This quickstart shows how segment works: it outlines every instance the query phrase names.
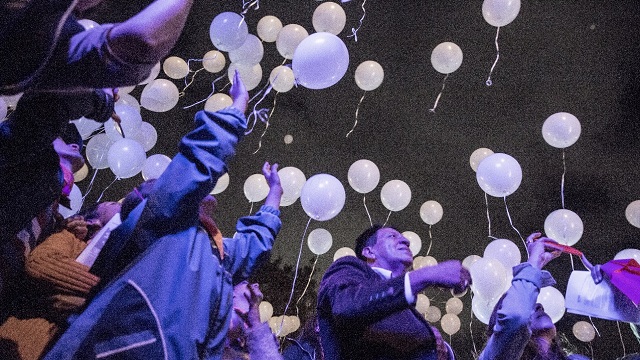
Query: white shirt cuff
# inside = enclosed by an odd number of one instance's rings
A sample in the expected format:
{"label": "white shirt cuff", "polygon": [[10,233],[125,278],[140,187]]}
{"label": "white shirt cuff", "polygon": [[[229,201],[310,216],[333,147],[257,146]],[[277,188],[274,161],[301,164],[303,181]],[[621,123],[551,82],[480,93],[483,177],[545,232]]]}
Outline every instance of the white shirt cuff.
{"label": "white shirt cuff", "polygon": [[408,303],[411,304],[415,304],[416,300],[416,298],[411,289],[411,285],[409,277],[409,273],[407,271],[404,276],[404,289],[405,297]]}

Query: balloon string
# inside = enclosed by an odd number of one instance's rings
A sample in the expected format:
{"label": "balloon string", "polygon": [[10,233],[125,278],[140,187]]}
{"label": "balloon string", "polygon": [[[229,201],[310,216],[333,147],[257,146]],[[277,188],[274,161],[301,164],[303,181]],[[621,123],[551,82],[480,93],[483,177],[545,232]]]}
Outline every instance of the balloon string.
{"label": "balloon string", "polygon": [[312,276],[314,272],[319,256],[320,255],[316,255],[309,278],[303,291],[301,296],[298,299],[296,303],[296,316],[299,316],[299,313],[298,304],[301,300],[305,294],[309,286],[312,279]]}
{"label": "balloon string", "polygon": [[358,115],[360,106],[364,99],[366,95],[366,90],[365,92],[358,103],[355,114],[355,120],[354,124],[352,128],[346,135],[347,138],[354,130],[358,122]]}
{"label": "balloon string", "polygon": [[601,338],[601,335],[599,331],[593,322],[592,317],[590,316],[588,316],[592,325],[593,326],[595,331],[599,338],[600,336]]}
{"label": "balloon string", "polygon": [[430,242],[426,255],[428,256],[432,247],[433,239],[432,240],[432,235],[431,231],[432,225],[429,225],[429,229],[428,232],[430,240]]}
{"label": "balloon string", "polygon": [[259,8],[259,0],[249,1],[243,0],[243,10],[240,15],[242,15],[244,20],[244,15],[248,12],[253,5],[255,5],[255,10],[258,10]]}
{"label": "balloon string", "polygon": [[521,234],[518,230],[513,224],[509,211],[506,201],[506,196],[503,197],[504,200],[506,212],[511,226],[517,233],[521,239],[523,243],[525,248],[527,251],[527,255],[529,255],[525,240],[524,239]]}
{"label": "balloon string", "polygon": [[250,209],[249,214],[250,216],[253,212],[253,210],[254,202],[250,202]]}
{"label": "balloon string", "polygon": [[184,79],[184,81],[185,85],[182,90],[179,94],[179,97],[183,97],[185,94],[186,89],[193,83],[197,74],[201,71],[205,69],[204,67],[194,71],[191,70],[191,67],[190,62],[193,61],[202,61],[202,59],[189,59],[187,63],[189,69],[189,73],[193,73],[189,81],[187,83],[188,74]]}
{"label": "balloon string", "polygon": [[89,193],[92,189],[97,173],[99,169],[95,168],[94,173],[90,182],[88,186],[85,194],[82,198],[83,204],[85,200],[85,199]]}
{"label": "balloon string", "polygon": [[366,204],[366,195],[363,195],[363,203],[366,213],[368,216],[370,223],[371,226],[373,226],[373,222],[370,214]]}
{"label": "balloon string", "polygon": [[562,151],[563,171],[561,179],[561,198],[562,206],[563,210],[565,208],[564,189],[565,180],[566,168],[565,156],[565,152],[564,147]]}
{"label": "balloon string", "polygon": [[488,78],[486,82],[487,87],[492,85],[491,75],[498,61],[499,57],[499,47],[498,43],[499,31],[500,27],[497,27],[496,35],[495,39],[496,53],[496,58],[490,70]]}
{"label": "balloon string", "polygon": [[351,28],[352,34],[347,36],[348,37],[354,37],[354,39],[357,43],[357,33],[362,25],[363,23],[363,21],[366,15],[365,4],[366,4],[366,0],[364,0],[361,6],[363,12],[362,16],[359,21],[359,24],[357,28]]}
{"label": "balloon string", "polygon": [[575,270],[574,266],[574,262],[573,255],[571,254],[569,254],[571,263],[572,271]]}
{"label": "balloon string", "polygon": [[196,105],[206,101],[214,94],[216,90],[215,87],[215,83],[221,79],[226,75],[222,75],[214,80],[211,84],[212,86],[212,90],[209,95],[205,98],[194,103],[190,105],[183,107],[183,109],[187,109],[192,107]]}
{"label": "balloon string", "polygon": [[[470,320],[469,325],[470,335],[472,342],[474,351],[474,355],[476,355],[478,354],[476,345],[475,340],[473,336],[472,324],[473,322],[473,311],[471,308],[470,315]],[[471,300],[473,300],[473,292],[470,293]]]}
{"label": "balloon string", "polygon": [[430,112],[435,113],[435,110],[437,106],[441,96],[444,90],[446,81],[449,75],[448,73],[443,80],[442,84],[442,88],[435,101],[433,108],[429,109]]}
{"label": "balloon string", "polygon": [[392,212],[391,210],[390,210],[383,225],[383,226],[387,226],[386,225],[389,219]]}
{"label": "balloon string", "polygon": [[488,237],[492,238],[491,225],[491,221],[489,212],[488,197],[487,193],[485,192],[484,194],[486,207],[486,211],[488,223]]}
{"label": "balloon string", "polygon": [[626,352],[626,348],[624,343],[623,338],[620,327],[620,325],[619,321],[616,321],[617,327],[619,334],[620,339],[622,344],[623,352],[623,357],[627,355]]}
{"label": "balloon string", "polygon": [[[312,219],[310,217],[304,230],[303,235],[301,239],[299,252],[297,260],[294,274],[294,278],[292,284],[290,296],[283,313],[283,316],[286,315],[288,309],[293,297],[295,285],[297,279],[299,267],[300,260],[303,246],[305,237],[310,223]],[[284,316],[279,329],[276,335],[279,335],[282,329],[283,324],[284,320]]]}
{"label": "balloon string", "polygon": [[118,180],[120,180],[120,179],[117,175],[114,180],[102,191],[100,195],[96,201],[96,203],[99,203],[106,190]]}
{"label": "balloon string", "polygon": [[255,154],[261,149],[262,139],[266,133],[268,128],[270,124],[269,120],[275,109],[278,92],[276,92],[274,96],[274,100],[273,105],[271,110],[267,116],[267,118],[265,122],[265,128],[261,135],[258,144],[258,148],[252,153]]}
{"label": "balloon string", "polygon": [[591,342],[588,342],[588,344],[590,351],[591,355],[591,359],[595,359],[594,358],[593,348]]}
{"label": "balloon string", "polygon": [[247,118],[247,124],[253,116],[253,123],[251,129],[245,132],[245,136],[249,134],[253,131],[258,119],[263,122],[267,122],[268,115],[267,114],[268,109],[264,108],[260,109],[256,109],[258,105],[262,102],[271,90],[273,85],[267,84],[257,93],[248,101],[251,102],[256,98],[262,93],[263,93],[262,97],[254,105],[252,111]]}

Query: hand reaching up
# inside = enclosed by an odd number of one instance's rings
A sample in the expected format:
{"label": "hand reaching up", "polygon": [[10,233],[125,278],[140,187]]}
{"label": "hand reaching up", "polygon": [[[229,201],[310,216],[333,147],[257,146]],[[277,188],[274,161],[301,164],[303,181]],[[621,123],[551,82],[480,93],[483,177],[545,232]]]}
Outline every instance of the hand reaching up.
{"label": "hand reaching up", "polygon": [[234,76],[234,80],[229,91],[229,94],[233,101],[232,106],[244,113],[246,112],[247,106],[249,99],[249,95],[243,82],[242,81],[238,71],[236,69]]}

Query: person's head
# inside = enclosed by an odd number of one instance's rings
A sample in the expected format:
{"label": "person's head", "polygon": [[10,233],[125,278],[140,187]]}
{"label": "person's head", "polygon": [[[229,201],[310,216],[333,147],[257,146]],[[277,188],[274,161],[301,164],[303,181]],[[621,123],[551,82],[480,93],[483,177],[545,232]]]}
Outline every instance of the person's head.
{"label": "person's head", "polygon": [[116,214],[120,212],[121,208],[121,204],[117,202],[110,201],[108,202],[103,202],[94,204],[80,211],[79,214],[84,217],[85,221],[92,223],[98,221],[103,225],[104,225]]}
{"label": "person's head", "polygon": [[412,264],[413,260],[413,255],[409,247],[410,241],[406,238],[395,228],[379,225],[374,225],[362,233],[356,240],[355,251],[358,258],[365,261],[372,266],[383,268],[392,271],[402,271]]}
{"label": "person's head", "polygon": [[81,169],[84,164],[84,158],[81,153],[83,142],[75,124],[69,122],[62,131],[59,137],[56,138],[53,142],[53,146],[60,159],[61,163],[74,173]]}
{"label": "person's head", "polygon": [[120,213],[122,221],[124,221],[135,207],[143,201],[151,192],[156,181],[156,179],[151,179],[142,183],[137,187],[133,189],[130,193],[126,195],[122,202]]}

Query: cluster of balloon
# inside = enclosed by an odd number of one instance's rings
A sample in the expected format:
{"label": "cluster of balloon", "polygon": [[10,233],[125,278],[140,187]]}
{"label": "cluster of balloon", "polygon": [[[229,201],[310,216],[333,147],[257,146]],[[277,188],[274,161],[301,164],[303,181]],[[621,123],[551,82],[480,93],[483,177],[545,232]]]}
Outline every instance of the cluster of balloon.
{"label": "cluster of balloon", "polygon": [[141,172],[144,180],[156,179],[160,177],[171,161],[171,158],[163,154],[155,154],[148,157],[147,158],[144,163]]}
{"label": "cluster of balloon", "polygon": [[279,316],[272,316],[268,321],[269,326],[274,334],[279,337],[283,337],[287,335],[296,331],[300,326],[300,319],[296,316],[281,315]]}
{"label": "cluster of balloon", "polygon": [[497,56],[492,66],[486,82],[487,87],[492,85],[491,75],[496,65],[499,58],[498,36],[500,27],[505,26],[512,22],[517,16],[520,10],[520,0],[484,0],[482,6],[482,14],[485,21],[491,25],[497,27],[495,41]]}
{"label": "cluster of balloon", "polygon": [[319,221],[327,221],[338,215],[344,206],[346,195],[343,185],[338,179],[331,175],[327,174],[316,174],[309,178],[304,184],[301,190],[300,199],[303,209],[310,218]]}
{"label": "cluster of balloon", "polygon": [[431,227],[437,223],[442,219],[443,215],[443,209],[442,205],[438,202],[434,200],[428,200],[421,205],[420,212],[420,216],[423,221],[424,222],[429,225],[429,233],[430,243],[429,247],[427,251],[427,255],[429,254],[432,246],[432,238]]}
{"label": "cluster of balloon", "polygon": [[449,74],[457,70],[462,65],[463,55],[461,48],[456,44],[452,42],[442,42],[433,49],[431,56],[431,63],[434,69],[439,72],[446,75],[444,79],[443,78],[442,88],[435,101],[433,108],[429,110],[434,113],[444,89],[446,80]]}
{"label": "cluster of balloon", "polygon": [[262,323],[266,322],[272,317],[273,313],[273,308],[272,304],[267,301],[263,301],[259,304],[259,308],[260,320]]}
{"label": "cluster of balloon", "polygon": [[364,99],[367,91],[371,91],[377,89],[381,84],[384,78],[384,71],[382,67],[378,62],[371,60],[366,60],[357,66],[354,77],[356,84],[359,88],[365,91],[357,105],[355,116],[355,121],[353,126],[346,136],[347,137],[353,132],[357,124],[360,106]]}
{"label": "cluster of balloon", "polygon": [[577,243],[580,239],[583,233],[583,223],[580,217],[572,211],[565,209],[559,209],[550,213],[545,220],[544,227],[546,236],[562,244],[571,246]]}
{"label": "cluster of balloon", "polygon": [[476,173],[476,178],[479,185],[483,191],[489,195],[496,197],[505,197],[516,191],[520,185],[522,180],[522,170],[517,160],[508,154],[500,153],[494,153],[485,157],[478,165]]}

